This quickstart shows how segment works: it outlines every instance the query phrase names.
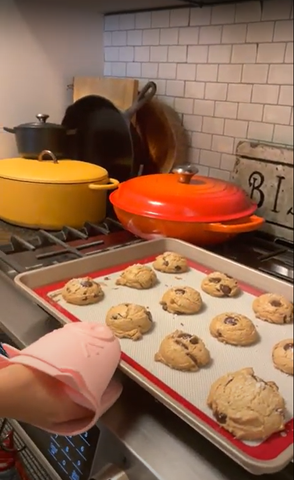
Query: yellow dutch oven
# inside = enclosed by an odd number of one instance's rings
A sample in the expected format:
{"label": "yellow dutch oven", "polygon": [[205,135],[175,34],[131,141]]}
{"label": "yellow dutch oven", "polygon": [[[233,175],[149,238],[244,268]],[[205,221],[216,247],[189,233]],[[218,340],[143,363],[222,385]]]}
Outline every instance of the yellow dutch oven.
{"label": "yellow dutch oven", "polygon": [[[100,222],[106,217],[106,192],[117,188],[119,181],[108,177],[108,173],[104,168],[84,162],[69,160],[56,160],[51,151],[43,151],[40,155],[38,160],[27,160],[20,158],[13,158],[0,160],[0,218],[10,223],[21,226],[36,229],[58,230],[65,226],[80,228],[87,222]],[[51,157],[52,160],[43,160],[45,155]]]}

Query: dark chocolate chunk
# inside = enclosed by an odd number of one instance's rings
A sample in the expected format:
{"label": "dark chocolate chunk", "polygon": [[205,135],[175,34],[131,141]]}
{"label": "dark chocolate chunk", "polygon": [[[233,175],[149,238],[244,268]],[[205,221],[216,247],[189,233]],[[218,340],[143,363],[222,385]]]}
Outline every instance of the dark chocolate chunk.
{"label": "dark chocolate chunk", "polygon": [[285,344],[283,348],[284,348],[285,351],[291,350],[292,349],[293,351],[293,343],[288,343],[286,344]]}
{"label": "dark chocolate chunk", "polygon": [[167,303],[163,302],[162,305],[163,310],[167,311]]}
{"label": "dark chocolate chunk", "polygon": [[227,420],[227,415],[226,415],[222,413],[220,413],[216,411],[216,412],[213,413],[215,418],[219,424],[225,424]]}
{"label": "dark chocolate chunk", "polygon": [[88,298],[89,297],[85,296],[82,298],[82,302],[83,300],[84,302],[88,300]]}
{"label": "dark chocolate chunk", "polygon": [[217,284],[221,282],[221,278],[217,277],[210,277],[209,280],[210,284],[211,283]]}
{"label": "dark chocolate chunk", "polygon": [[278,300],[273,300],[269,303],[274,307],[281,307],[282,305],[282,303]]}
{"label": "dark chocolate chunk", "polygon": [[224,323],[228,325],[235,326],[238,324],[238,320],[233,317],[226,317],[224,321]]}
{"label": "dark chocolate chunk", "polygon": [[182,267],[178,265],[175,266],[175,271],[178,272],[182,271]]}
{"label": "dark chocolate chunk", "polygon": [[180,346],[184,348],[186,350],[188,350],[188,348],[185,343],[178,339],[175,339],[175,343]]}
{"label": "dark chocolate chunk", "polygon": [[179,295],[184,295],[186,293],[184,289],[177,289],[176,288],[175,293]]}
{"label": "dark chocolate chunk", "polygon": [[218,331],[216,332],[218,337],[222,337],[222,334],[220,330],[216,330]]}
{"label": "dark chocolate chunk", "polygon": [[190,343],[193,345],[197,345],[199,342],[199,341],[198,337],[194,336],[190,339]]}
{"label": "dark chocolate chunk", "polygon": [[222,285],[221,283],[220,288],[221,291],[224,295],[229,296],[231,294],[232,290],[229,286],[225,285]]}
{"label": "dark chocolate chunk", "polygon": [[146,314],[150,322],[153,322],[153,320],[151,312],[146,310]]}
{"label": "dark chocolate chunk", "polygon": [[110,317],[114,320],[117,320],[118,318],[118,316],[116,315],[112,315],[112,317]]}
{"label": "dark chocolate chunk", "polygon": [[169,262],[167,260],[163,260],[163,265],[167,267],[169,266]]}
{"label": "dark chocolate chunk", "polygon": [[81,286],[87,288],[92,287],[93,285],[93,281],[87,280],[82,280],[80,283]]}

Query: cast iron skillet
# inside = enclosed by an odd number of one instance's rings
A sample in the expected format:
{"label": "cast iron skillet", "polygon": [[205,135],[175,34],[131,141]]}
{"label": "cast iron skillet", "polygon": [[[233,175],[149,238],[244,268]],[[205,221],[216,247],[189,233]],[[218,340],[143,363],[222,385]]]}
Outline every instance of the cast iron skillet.
{"label": "cast iron skillet", "polygon": [[[69,158],[99,165],[106,169],[111,177],[117,178],[121,182],[137,175],[148,161],[146,151],[136,130],[130,122],[137,111],[153,98],[157,89],[155,82],[148,82],[140,93],[132,106],[124,112],[119,111],[112,102],[102,96],[90,95],[77,100],[73,105],[69,106],[62,121],[62,125],[67,129],[76,129],[76,135],[67,139],[67,154]],[[138,147],[143,159],[134,158],[135,149],[138,153]]]}

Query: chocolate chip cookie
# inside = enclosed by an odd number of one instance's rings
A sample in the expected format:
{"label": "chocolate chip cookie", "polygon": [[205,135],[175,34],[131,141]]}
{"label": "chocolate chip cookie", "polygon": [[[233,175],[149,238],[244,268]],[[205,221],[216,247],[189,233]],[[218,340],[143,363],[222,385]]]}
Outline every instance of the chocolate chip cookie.
{"label": "chocolate chip cookie", "polygon": [[284,296],[276,294],[268,293],[260,296],[255,299],[253,303],[253,310],[257,318],[275,324],[290,324],[293,320],[293,304],[287,300]]}
{"label": "chocolate chip cookie", "polygon": [[86,305],[94,304],[99,302],[103,299],[104,295],[103,291],[100,285],[91,278],[88,277],[73,279],[66,283],[62,290],[61,294],[63,299],[68,303],[79,306]]}
{"label": "chocolate chip cookie", "polygon": [[150,267],[146,265],[137,264],[132,266],[131,266],[124,270],[116,281],[116,285],[125,286],[130,288],[139,289],[150,289],[155,285],[157,281],[157,277],[154,271]]}
{"label": "chocolate chip cookie", "polygon": [[245,346],[250,345],[254,343],[258,340],[258,336],[257,331],[253,323],[250,319],[243,315],[235,313],[224,313],[215,317],[211,322],[210,327],[210,331],[211,335],[221,342],[233,345],[240,346]]}
{"label": "chocolate chip cookie", "polygon": [[253,368],[246,368],[236,372],[225,375],[217,380],[211,387],[207,402],[208,405],[211,409],[216,420],[221,426],[234,435],[238,439],[251,441],[264,439],[276,432],[283,431],[285,427],[285,402],[279,391],[278,386],[273,382],[267,382],[255,376]]}
{"label": "chocolate chip cookie", "polygon": [[147,333],[153,328],[153,320],[150,311],[143,306],[139,305],[125,303],[113,307],[107,312],[106,321],[107,326],[112,330],[116,337],[121,338],[128,338],[136,341],[142,338],[142,335]]}
{"label": "chocolate chip cookie", "polygon": [[196,372],[201,368],[209,364],[211,359],[210,354],[202,340],[199,337],[177,330],[166,337],[165,337],[160,346],[158,353],[156,353],[154,358],[156,362],[161,362],[172,369],[190,372]]}
{"label": "chocolate chip cookie", "polygon": [[199,292],[192,288],[187,286],[182,287],[174,287],[170,289],[164,294],[160,303],[165,311],[168,311],[169,313],[181,315],[182,314],[189,315],[198,313],[201,309],[203,304],[201,296]]}
{"label": "chocolate chip cookie", "polygon": [[182,273],[188,271],[188,264],[186,259],[181,255],[177,253],[171,252],[166,252],[163,254],[158,256],[155,260],[153,267],[156,270],[165,273]]}
{"label": "chocolate chip cookie", "polygon": [[287,339],[282,341],[281,341],[276,344],[273,349],[272,356],[273,363],[276,368],[285,373],[289,375],[293,375],[293,339]]}
{"label": "chocolate chip cookie", "polygon": [[206,276],[203,280],[201,286],[202,290],[206,293],[214,297],[233,297],[237,296],[240,291],[239,286],[237,280],[223,273],[217,272],[213,272]]}

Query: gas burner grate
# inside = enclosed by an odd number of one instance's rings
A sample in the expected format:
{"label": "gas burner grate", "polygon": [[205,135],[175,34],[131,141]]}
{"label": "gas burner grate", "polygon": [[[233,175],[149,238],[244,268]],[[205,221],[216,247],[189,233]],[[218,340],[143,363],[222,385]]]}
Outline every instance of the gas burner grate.
{"label": "gas burner grate", "polygon": [[265,232],[257,232],[240,235],[234,240],[211,248],[210,250],[227,258],[252,268],[274,276],[283,280],[293,283],[294,279],[293,254],[293,242],[283,239],[273,237]]}
{"label": "gas burner grate", "polygon": [[79,230],[66,226],[59,231],[55,232],[43,230],[36,231],[34,237],[27,238],[23,238],[12,233],[9,244],[0,245],[0,270],[13,279],[17,274],[45,267],[52,265],[66,262],[87,256],[108,251],[114,248],[118,248],[142,241],[125,230],[118,221],[111,218],[107,218],[100,224],[87,223]]}
{"label": "gas burner grate", "polygon": [[[117,221],[108,217],[103,223],[99,224],[86,223],[81,230],[66,226],[61,229],[60,231],[50,232],[43,230],[36,231],[34,236],[29,239],[22,238],[18,235],[12,234],[9,243],[0,246],[0,251],[6,254],[17,253],[27,251],[34,251],[39,248],[52,246],[52,244],[57,244],[65,248],[65,244],[68,249],[68,243],[78,240],[86,240],[92,237],[100,235],[107,235],[111,233],[123,230],[121,224]],[[73,252],[77,257],[81,256],[77,250]],[[101,241],[100,244],[104,242]]]}

